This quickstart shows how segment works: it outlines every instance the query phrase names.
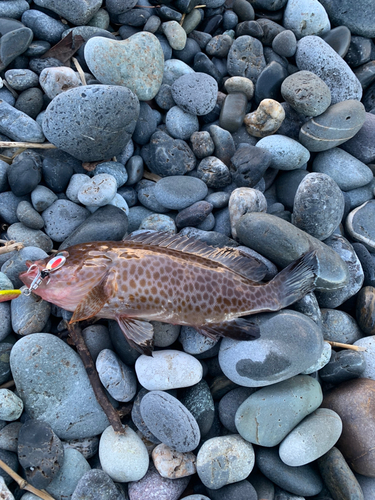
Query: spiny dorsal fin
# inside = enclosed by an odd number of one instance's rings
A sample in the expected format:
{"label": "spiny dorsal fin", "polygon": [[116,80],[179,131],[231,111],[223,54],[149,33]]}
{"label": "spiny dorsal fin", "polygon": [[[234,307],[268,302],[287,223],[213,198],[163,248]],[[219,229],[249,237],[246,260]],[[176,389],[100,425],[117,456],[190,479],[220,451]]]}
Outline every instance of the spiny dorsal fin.
{"label": "spiny dorsal fin", "polygon": [[164,232],[147,232],[128,235],[124,240],[147,245],[151,245],[175,250],[196,255],[219,263],[246,278],[253,281],[261,281],[267,273],[267,268],[262,262],[251,256],[231,247],[218,248],[214,248],[201,241],[189,237],[176,234],[172,235]]}

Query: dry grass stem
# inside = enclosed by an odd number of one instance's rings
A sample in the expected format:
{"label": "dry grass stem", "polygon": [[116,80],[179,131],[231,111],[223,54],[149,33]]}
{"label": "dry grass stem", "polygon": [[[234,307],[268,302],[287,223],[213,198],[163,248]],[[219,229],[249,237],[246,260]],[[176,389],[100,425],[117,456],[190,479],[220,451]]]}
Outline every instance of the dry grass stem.
{"label": "dry grass stem", "polygon": [[51,149],[56,148],[56,146],[52,144],[47,142],[43,143],[36,143],[22,142],[0,141],[0,148],[11,148],[15,147],[24,148],[47,149]]}
{"label": "dry grass stem", "polygon": [[14,380],[11,380],[4,383],[5,384],[0,385],[0,389],[7,388],[14,386],[15,384]]}
{"label": "dry grass stem", "polygon": [[143,178],[157,182],[162,178],[160,176],[154,173],[147,171],[149,170],[145,170],[144,169]]}
{"label": "dry grass stem", "polygon": [[326,341],[333,347],[343,348],[350,349],[356,351],[366,351],[366,348],[364,347],[347,344],[338,342],[330,341]]}
{"label": "dry grass stem", "polygon": [[0,254],[5,254],[16,250],[16,251],[20,250],[24,248],[24,244],[21,242],[16,242],[12,240],[0,240],[0,244],[5,245],[0,247]]}
{"label": "dry grass stem", "polygon": [[75,57],[72,57],[72,60],[76,68],[81,80],[83,86],[86,86],[87,84],[84,73],[81,66],[78,61]]}

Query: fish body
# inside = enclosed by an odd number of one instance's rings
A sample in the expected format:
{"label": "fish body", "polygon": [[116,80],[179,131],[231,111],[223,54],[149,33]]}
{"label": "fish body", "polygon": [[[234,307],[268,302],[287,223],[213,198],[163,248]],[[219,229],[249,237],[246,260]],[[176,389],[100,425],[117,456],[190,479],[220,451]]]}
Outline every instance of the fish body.
{"label": "fish body", "polygon": [[[60,253],[65,260],[65,264],[47,275],[33,291],[43,299],[74,313],[71,322],[79,321],[93,317],[112,319],[116,320],[130,343],[143,352],[151,354],[153,333],[152,325],[146,320],[154,320],[168,323],[193,326],[200,332],[213,338],[224,336],[240,339],[250,339],[259,336],[258,326],[241,317],[261,312],[278,310],[297,300],[313,289],[316,276],[316,258],[314,253],[309,253],[282,271],[269,283],[260,283],[266,272],[265,266],[259,261],[233,248],[215,249],[196,240],[180,236],[146,232],[130,236],[122,242],[91,242],[73,246]],[[29,264],[29,270],[19,276],[26,286],[30,286],[37,273],[45,269],[50,258]]]}

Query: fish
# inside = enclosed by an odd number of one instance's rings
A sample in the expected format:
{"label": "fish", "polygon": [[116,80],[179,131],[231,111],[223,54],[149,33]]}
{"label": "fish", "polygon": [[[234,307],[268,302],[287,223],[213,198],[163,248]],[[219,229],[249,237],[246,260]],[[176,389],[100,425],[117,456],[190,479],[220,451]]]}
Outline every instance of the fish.
{"label": "fish", "polygon": [[18,276],[28,289],[45,300],[73,313],[70,323],[96,318],[115,319],[131,346],[146,355],[151,355],[153,350],[153,327],[149,320],[174,324],[192,326],[200,333],[214,339],[227,337],[238,340],[251,340],[259,337],[259,327],[246,317],[257,313],[277,311],[292,304],[314,289],[318,268],[318,261],[314,251],[308,252],[282,270],[270,282],[261,282],[268,271],[263,262],[238,249],[229,247],[215,248],[193,238],[168,233],[147,231],[132,233],[121,241],[88,242],[69,247],[52,257],[27,263],[28,270]]}

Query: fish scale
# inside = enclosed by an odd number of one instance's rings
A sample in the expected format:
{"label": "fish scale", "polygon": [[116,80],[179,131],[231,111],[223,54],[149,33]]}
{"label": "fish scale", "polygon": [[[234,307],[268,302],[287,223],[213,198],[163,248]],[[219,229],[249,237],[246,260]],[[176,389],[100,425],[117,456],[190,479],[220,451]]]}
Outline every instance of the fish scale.
{"label": "fish scale", "polygon": [[[276,311],[298,300],[314,288],[317,269],[317,260],[314,252],[308,253],[287,267],[268,283],[261,283],[266,271],[265,266],[258,260],[233,248],[216,249],[196,240],[178,235],[145,232],[140,234],[130,235],[122,242],[91,242],[73,246],[58,254],[66,260],[57,270],[51,269],[32,291],[44,299],[74,313],[71,322],[80,321],[93,317],[115,319],[131,345],[147,354],[151,353],[153,346],[153,327],[147,320],[155,320],[168,323],[193,326],[202,333],[212,338],[223,336],[244,340],[250,340],[259,336],[259,328],[244,316],[266,311]],[[28,262],[29,270],[19,276],[26,286],[30,286],[38,272],[52,267],[47,265],[51,257],[34,263]]]}

